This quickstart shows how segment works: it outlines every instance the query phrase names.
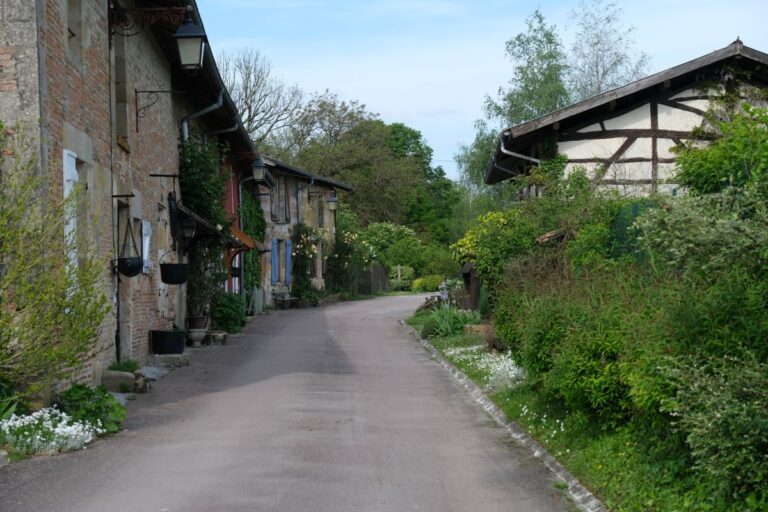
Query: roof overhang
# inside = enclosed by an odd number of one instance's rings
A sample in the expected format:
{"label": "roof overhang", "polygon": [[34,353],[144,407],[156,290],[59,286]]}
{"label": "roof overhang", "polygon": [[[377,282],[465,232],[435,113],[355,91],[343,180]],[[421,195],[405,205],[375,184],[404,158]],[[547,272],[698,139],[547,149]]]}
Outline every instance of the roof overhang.
{"label": "roof overhang", "polygon": [[265,164],[276,174],[280,173],[297,177],[314,185],[320,186],[324,186],[331,189],[337,189],[352,193],[353,188],[347,184],[339,181],[321,176],[291,165],[271,157],[263,155],[261,157]]}
{"label": "roof overhang", "polygon": [[529,159],[537,156],[533,145],[542,140],[547,134],[555,132],[569,124],[579,124],[600,113],[616,110],[641,102],[649,92],[658,88],[673,88],[696,82],[704,75],[703,71],[714,68],[730,60],[738,61],[741,67],[754,68],[756,74],[759,70],[768,84],[768,74],[765,68],[768,64],[768,54],[764,53],[743,45],[742,41],[738,40],[728,46],[701,57],[668,69],[623,86],[586,99],[527,122],[503,130],[487,170],[484,180],[486,184],[495,184],[515,176],[526,174],[532,165]]}

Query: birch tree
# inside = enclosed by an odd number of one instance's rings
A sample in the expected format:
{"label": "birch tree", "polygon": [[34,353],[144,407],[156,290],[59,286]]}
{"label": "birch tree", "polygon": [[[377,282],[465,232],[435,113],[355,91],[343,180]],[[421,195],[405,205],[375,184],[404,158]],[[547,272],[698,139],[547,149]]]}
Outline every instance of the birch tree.
{"label": "birch tree", "polygon": [[634,51],[633,27],[626,28],[621,20],[622,10],[618,3],[602,0],[581,0],[577,9],[571,12],[571,18],[576,20],[577,29],[569,57],[568,81],[574,100],[580,100],[626,84],[641,78],[648,73],[649,58],[647,54]]}

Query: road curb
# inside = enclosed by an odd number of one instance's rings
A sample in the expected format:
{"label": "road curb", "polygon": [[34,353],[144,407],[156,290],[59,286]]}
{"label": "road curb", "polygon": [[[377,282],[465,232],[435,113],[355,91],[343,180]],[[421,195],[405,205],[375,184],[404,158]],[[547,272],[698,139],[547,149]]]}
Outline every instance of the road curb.
{"label": "road curb", "polygon": [[422,338],[415,329],[401,320],[400,324],[405,327],[414,338],[431,354],[432,358],[450,373],[469,393],[473,400],[477,403],[503,428],[519,443],[529,449],[534,456],[542,460],[545,465],[558,479],[567,484],[567,491],[569,496],[580,510],[584,512],[607,512],[606,507],[567,470],[564,466],[546,451],[544,447],[525,431],[516,423],[508,419],[502,410],[494,404],[484,391],[462,372],[443,357],[441,353],[427,340]]}

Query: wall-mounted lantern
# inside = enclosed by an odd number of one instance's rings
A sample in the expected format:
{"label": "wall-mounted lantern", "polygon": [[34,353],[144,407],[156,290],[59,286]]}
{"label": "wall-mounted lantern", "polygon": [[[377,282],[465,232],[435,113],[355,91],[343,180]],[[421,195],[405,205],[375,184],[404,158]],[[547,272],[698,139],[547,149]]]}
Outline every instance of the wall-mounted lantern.
{"label": "wall-mounted lantern", "polygon": [[185,247],[189,247],[195,235],[196,231],[196,220],[188,216],[185,216],[181,222],[181,229]]}
{"label": "wall-mounted lantern", "polygon": [[173,37],[176,39],[182,69],[190,71],[196,71],[202,67],[203,60],[206,42],[206,34],[202,26],[195,23],[189,13],[185,21],[177,30]]}
{"label": "wall-mounted lantern", "polygon": [[337,197],[334,192],[334,194],[333,195],[329,197],[326,201],[328,205],[328,209],[331,211],[335,211],[337,209],[338,201]]}
{"label": "wall-mounted lantern", "polygon": [[203,27],[195,22],[192,16],[193,9],[191,6],[179,7],[119,8],[111,1],[109,5],[110,39],[111,46],[113,34],[129,37],[137,35],[145,29],[158,21],[162,21],[169,25],[178,27],[173,37],[177,42],[181,66],[184,70],[193,71],[199,70],[202,66],[203,59],[207,38]]}

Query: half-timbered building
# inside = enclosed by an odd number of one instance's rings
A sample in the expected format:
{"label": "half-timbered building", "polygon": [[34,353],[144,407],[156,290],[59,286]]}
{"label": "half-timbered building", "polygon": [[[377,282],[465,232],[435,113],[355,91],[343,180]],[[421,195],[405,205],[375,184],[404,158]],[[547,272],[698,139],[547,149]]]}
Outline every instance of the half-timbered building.
{"label": "half-timbered building", "polygon": [[679,186],[675,181],[675,147],[691,140],[697,127],[704,127],[708,112],[725,93],[745,98],[764,97],[753,92],[768,87],[768,55],[748,47],[738,39],[727,47],[632,83],[589,98],[502,132],[485,178],[486,184],[495,184],[527,173],[542,160],[559,153],[567,156],[566,176],[575,166],[581,166],[605,188],[614,188],[627,195],[638,195],[652,193],[675,193]]}

